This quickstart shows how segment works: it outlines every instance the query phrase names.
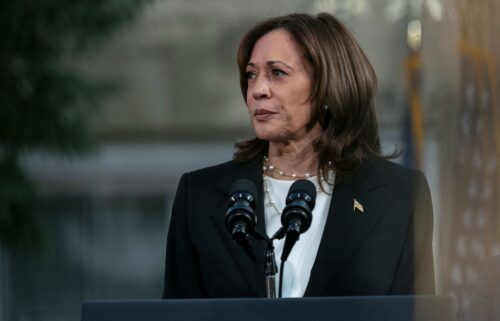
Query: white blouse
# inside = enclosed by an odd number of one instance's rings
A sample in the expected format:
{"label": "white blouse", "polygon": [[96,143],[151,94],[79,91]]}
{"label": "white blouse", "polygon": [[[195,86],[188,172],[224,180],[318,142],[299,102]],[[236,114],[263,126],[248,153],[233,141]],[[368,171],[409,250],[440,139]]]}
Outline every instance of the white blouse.
{"label": "white blouse", "polygon": [[[326,193],[320,190],[317,195],[311,226],[305,233],[301,234],[299,239],[293,248],[285,264],[284,271],[282,293],[282,297],[302,297],[306,289],[314,261],[315,261],[328,214],[329,207],[331,200],[332,186],[324,183]],[[281,221],[281,217],[270,203],[270,198],[275,202],[275,206],[281,211],[286,206],[286,197],[290,188],[294,181],[290,180],[280,180],[266,176],[264,184],[270,192],[265,194],[265,202],[264,206],[266,223],[266,233],[270,237],[282,226]],[[274,241],[275,253],[278,268],[280,265],[280,260],[284,244],[284,237],[283,239]],[[312,176],[309,180],[314,183],[317,188],[319,188],[318,176]],[[276,278],[276,289],[278,289],[279,275],[282,271],[278,271]],[[333,172],[330,176],[331,181],[333,181]]]}

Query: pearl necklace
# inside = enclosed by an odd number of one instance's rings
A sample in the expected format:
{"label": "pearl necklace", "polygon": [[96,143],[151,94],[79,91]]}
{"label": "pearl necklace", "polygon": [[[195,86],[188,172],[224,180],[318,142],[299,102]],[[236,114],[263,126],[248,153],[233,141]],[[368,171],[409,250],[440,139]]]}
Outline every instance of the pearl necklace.
{"label": "pearl necklace", "polygon": [[263,175],[263,181],[265,193],[267,196],[269,200],[269,203],[271,206],[279,216],[282,214],[282,210],[280,210],[276,204],[276,202],[272,199],[270,191],[267,184],[267,177]]}
{"label": "pearl necklace", "polygon": [[276,175],[276,173],[284,177],[291,177],[295,179],[298,178],[310,178],[312,175],[308,172],[304,174],[306,175],[299,175],[294,172],[290,174],[278,169],[273,165],[269,164],[268,157],[264,155],[263,164],[263,172],[264,174],[269,171],[273,174]]}
{"label": "pearl necklace", "polygon": [[[268,163],[268,157],[264,155],[263,164],[263,180],[264,190],[269,200],[269,203],[274,210],[275,210],[278,215],[282,215],[282,210],[279,209],[275,201],[272,199],[270,190],[267,182],[268,178],[266,176],[266,172],[269,171],[273,174],[277,173],[281,176],[286,177],[291,177],[295,179],[307,179],[313,176],[308,172],[303,175],[298,175],[294,172],[291,174],[285,172],[278,169],[273,165]],[[319,187],[315,186],[317,194],[323,193]],[[320,185],[322,177],[321,170],[318,178]],[[331,166],[332,162],[328,162],[328,165]]]}

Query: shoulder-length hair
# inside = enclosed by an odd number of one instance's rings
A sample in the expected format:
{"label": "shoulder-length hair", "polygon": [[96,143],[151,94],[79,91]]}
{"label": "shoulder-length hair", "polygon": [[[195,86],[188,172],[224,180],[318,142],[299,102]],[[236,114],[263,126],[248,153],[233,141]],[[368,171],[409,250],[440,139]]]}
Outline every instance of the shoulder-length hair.
{"label": "shoulder-length hair", "polygon": [[[269,19],[255,25],[241,40],[237,55],[237,60],[240,77],[240,85],[243,96],[246,102],[248,85],[245,73],[254,46],[258,39],[269,32],[278,29],[285,29],[303,50],[304,56],[312,68],[313,85],[310,100],[316,102],[312,122],[319,122],[322,130],[319,139],[313,144],[319,158],[318,172],[322,173],[324,181],[328,182],[328,171],[333,168],[338,179],[357,169],[364,159],[390,158],[382,156],[374,104],[374,97],[377,85],[376,76],[372,66],[363,51],[345,26],[330,14],[321,13],[316,16],[305,14],[292,14]],[[261,160],[266,154],[269,142],[257,138],[237,143],[234,161],[240,162]]]}

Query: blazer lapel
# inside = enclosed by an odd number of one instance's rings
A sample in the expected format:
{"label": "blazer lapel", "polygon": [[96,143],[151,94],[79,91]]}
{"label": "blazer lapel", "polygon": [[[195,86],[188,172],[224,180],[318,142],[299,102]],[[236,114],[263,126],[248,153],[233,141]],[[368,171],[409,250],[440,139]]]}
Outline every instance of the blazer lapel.
{"label": "blazer lapel", "polygon": [[223,203],[216,210],[211,213],[211,217],[222,236],[229,252],[239,268],[243,276],[248,282],[250,286],[254,289],[258,296],[265,296],[264,262],[265,242],[256,240],[252,236],[250,242],[256,258],[256,262],[251,262],[242,247],[233,240],[225,225],[225,213],[228,207],[229,190],[234,181],[243,178],[251,180],[256,186],[258,191],[256,209],[257,222],[256,229],[261,235],[265,235],[265,221],[263,200],[264,200],[263,190],[262,171],[258,163],[244,163],[242,164],[237,164],[220,179],[216,186],[216,188],[226,195]]}
{"label": "blazer lapel", "polygon": [[[335,278],[331,273],[336,274],[342,266],[346,263],[368,235],[384,211],[386,204],[380,204],[370,193],[385,185],[378,177],[371,177],[366,164],[356,174],[347,177],[340,183],[334,187],[328,215],[315,262],[312,269],[310,279],[304,295],[317,295],[326,291],[331,285],[325,284],[325,275],[329,273],[328,279]],[[355,202],[359,203],[355,209]]]}

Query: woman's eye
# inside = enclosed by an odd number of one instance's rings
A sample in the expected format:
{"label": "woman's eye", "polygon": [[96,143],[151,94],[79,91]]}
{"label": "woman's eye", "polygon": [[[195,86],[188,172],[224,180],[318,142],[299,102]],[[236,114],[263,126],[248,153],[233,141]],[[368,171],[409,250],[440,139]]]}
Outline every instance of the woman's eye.
{"label": "woman's eye", "polygon": [[256,77],[256,76],[255,72],[251,71],[247,71],[245,74],[245,78],[248,80],[250,80]]}
{"label": "woman's eye", "polygon": [[272,69],[272,71],[271,71],[273,76],[278,77],[282,77],[287,75],[288,74],[283,71],[279,69]]}

